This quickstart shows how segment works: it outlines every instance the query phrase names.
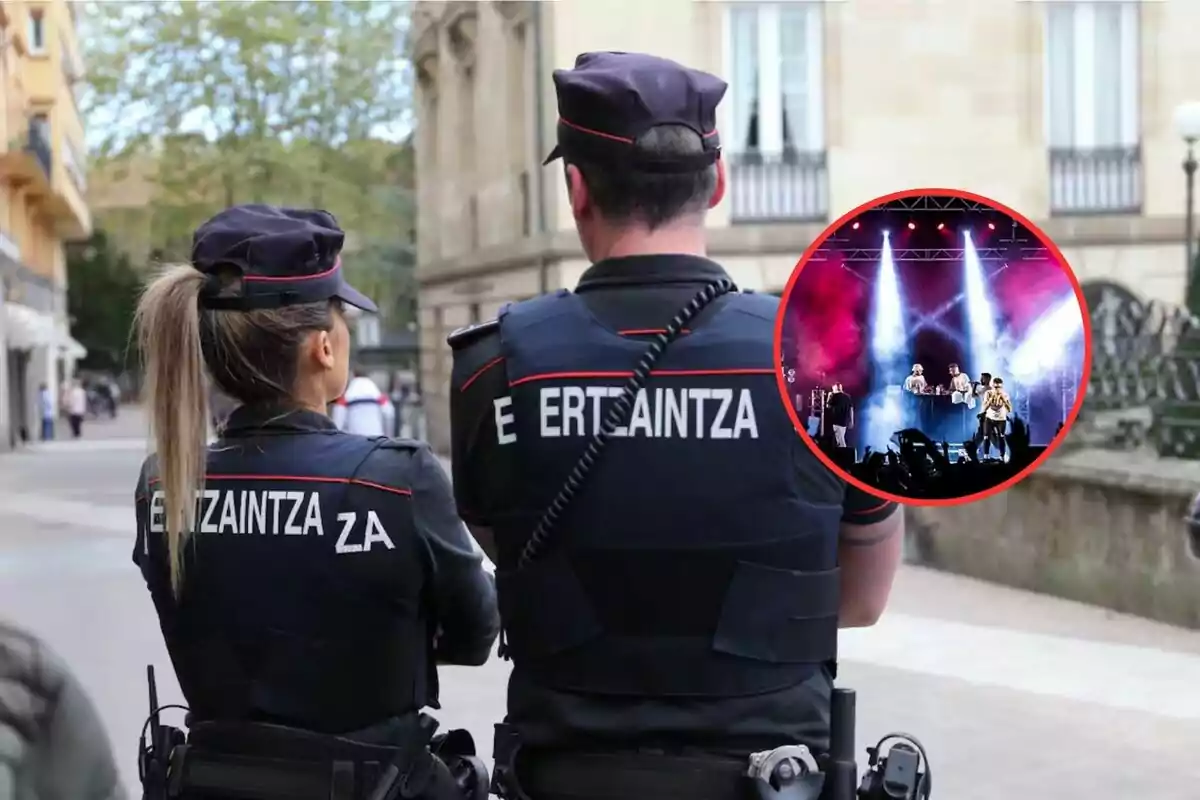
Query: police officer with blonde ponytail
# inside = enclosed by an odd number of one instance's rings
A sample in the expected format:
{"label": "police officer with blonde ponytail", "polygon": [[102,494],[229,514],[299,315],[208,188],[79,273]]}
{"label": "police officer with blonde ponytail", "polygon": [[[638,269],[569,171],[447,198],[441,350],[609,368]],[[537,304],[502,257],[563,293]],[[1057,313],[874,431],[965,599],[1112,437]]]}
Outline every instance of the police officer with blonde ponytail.
{"label": "police officer with blonde ponytail", "polygon": [[[147,582],[189,712],[187,737],[156,734],[141,756],[147,795],[192,798],[366,798],[475,796],[487,786],[465,731],[434,737],[436,723],[421,710],[438,707],[437,664],[482,665],[499,631],[494,585],[455,511],[449,480],[424,443],[338,432],[324,410],[347,386],[350,337],[343,310],[350,305],[374,313],[374,304],[344,281],[340,255],[344,234],[329,213],[247,205],[226,209],[200,227],[194,235],[191,264],[168,268],[146,288],[135,321],[143,355],[156,453],[143,466],[136,493],[138,528],[134,557]],[[224,423],[218,441],[207,447],[207,381],[240,405]]]}

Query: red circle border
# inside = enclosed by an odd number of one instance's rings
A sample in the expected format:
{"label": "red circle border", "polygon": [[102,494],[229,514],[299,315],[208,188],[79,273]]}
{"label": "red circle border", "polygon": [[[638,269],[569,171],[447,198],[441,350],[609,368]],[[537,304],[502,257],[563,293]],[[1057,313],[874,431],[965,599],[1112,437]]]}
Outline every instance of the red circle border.
{"label": "red circle border", "polygon": [[[1073,428],[1085,399],[1092,366],[1093,337],[1089,312],[1080,282],[1058,246],[1037,226],[1022,214],[990,198],[964,190],[940,188],[924,188],[899,191],[879,197],[855,207],[828,225],[801,255],[781,295],[775,325],[773,344],[773,362],[776,366],[776,379],[781,401],[798,434],[818,459],[841,479],[872,496],[904,505],[923,507],[951,507],[979,501],[1006,491],[1032,474],[1049,458]],[[869,485],[841,469],[823,452],[807,432],[791,399],[783,371],[779,366],[782,362],[782,334],[790,295],[800,274],[817,250],[834,233],[857,216],[890,202],[925,196],[934,196],[971,201],[1005,214],[1028,229],[1051,254],[1068,277],[1080,306],[1084,332],[1084,364],[1075,402],[1063,426],[1039,457],[1020,472],[994,487],[962,497],[945,499],[910,498],[890,493]]]}

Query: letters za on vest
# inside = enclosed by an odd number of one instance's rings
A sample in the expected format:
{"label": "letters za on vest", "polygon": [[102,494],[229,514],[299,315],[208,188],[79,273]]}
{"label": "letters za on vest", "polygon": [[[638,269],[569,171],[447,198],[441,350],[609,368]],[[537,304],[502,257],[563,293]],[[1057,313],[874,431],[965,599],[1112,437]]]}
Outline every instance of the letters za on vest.
{"label": "letters za on vest", "polygon": [[[326,527],[321,505],[321,492],[267,489],[230,489],[209,487],[196,493],[196,520],[195,533],[203,535],[213,534],[275,536],[326,536]],[[369,509],[364,512],[347,511],[336,514],[336,530],[330,532],[330,538],[337,537],[333,547],[336,555],[369,552],[374,548],[392,550],[395,545],[375,510]],[[149,532],[164,534],[164,492],[155,489],[149,498]]]}

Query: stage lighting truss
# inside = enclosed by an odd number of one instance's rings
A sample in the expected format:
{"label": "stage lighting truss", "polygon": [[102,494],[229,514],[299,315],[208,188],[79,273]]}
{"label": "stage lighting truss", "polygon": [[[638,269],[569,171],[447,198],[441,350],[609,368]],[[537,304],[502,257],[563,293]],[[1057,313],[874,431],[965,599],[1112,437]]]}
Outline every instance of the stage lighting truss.
{"label": "stage lighting truss", "polygon": [[[1045,247],[1028,247],[1014,248],[985,247],[974,249],[981,263],[1027,260],[1051,260],[1051,255]],[[932,262],[961,261],[965,259],[966,248],[924,248],[922,249],[892,249],[891,254],[894,262]],[[812,261],[839,260],[845,263],[878,263],[882,260],[883,248],[852,248],[845,250],[838,250],[822,247],[813,252]]]}
{"label": "stage lighting truss", "polygon": [[875,208],[870,211],[882,211],[920,213],[1001,213],[995,208],[985,203],[973,201],[965,198],[932,195],[911,197],[890,201]]}

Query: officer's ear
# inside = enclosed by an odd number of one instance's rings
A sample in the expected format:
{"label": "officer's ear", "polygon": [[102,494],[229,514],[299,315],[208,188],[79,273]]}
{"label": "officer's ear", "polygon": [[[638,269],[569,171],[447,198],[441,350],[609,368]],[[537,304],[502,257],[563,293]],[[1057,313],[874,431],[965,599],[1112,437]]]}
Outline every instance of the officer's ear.
{"label": "officer's ear", "polygon": [[724,196],[726,191],[726,172],[724,159],[721,156],[716,163],[716,181],[714,189],[708,203],[708,208],[711,209],[715,207],[720,203]]}
{"label": "officer's ear", "polygon": [[313,333],[310,342],[310,352],[317,363],[325,370],[334,370],[337,363],[332,339],[329,331],[319,330]]}
{"label": "officer's ear", "polygon": [[590,204],[590,195],[582,174],[578,167],[573,164],[566,164],[565,169],[565,174],[570,204],[575,218],[586,216]]}

